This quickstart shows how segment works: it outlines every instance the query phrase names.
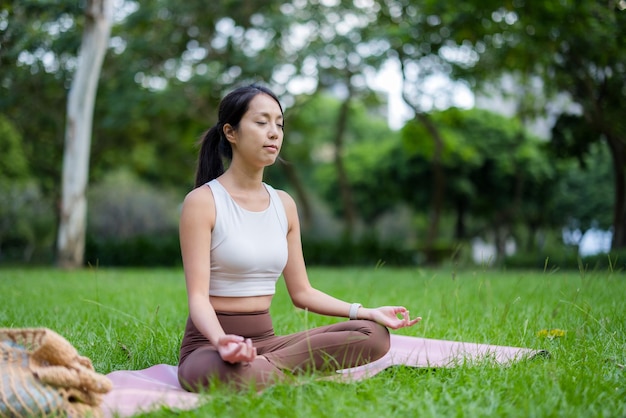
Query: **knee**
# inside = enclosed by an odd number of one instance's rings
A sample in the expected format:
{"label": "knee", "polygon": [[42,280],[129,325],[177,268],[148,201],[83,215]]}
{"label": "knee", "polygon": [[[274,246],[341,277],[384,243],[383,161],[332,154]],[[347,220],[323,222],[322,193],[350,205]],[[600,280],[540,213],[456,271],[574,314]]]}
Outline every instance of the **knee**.
{"label": "knee", "polygon": [[179,364],[178,371],[178,380],[182,387],[188,391],[197,392],[207,389],[215,383],[224,379],[229,373],[229,369],[235,368],[223,361],[216,350],[205,347],[198,349],[191,353]]}
{"label": "knee", "polygon": [[198,392],[205,390],[215,385],[225,385],[234,390],[246,390],[250,388],[262,389],[281,380],[283,374],[267,360],[258,358],[251,363],[238,363],[232,364],[223,361],[215,351],[206,356],[198,356],[191,362],[187,359],[178,368],[178,378],[182,387],[189,391]]}
{"label": "knee", "polygon": [[367,357],[368,361],[372,361],[377,360],[384,356],[390,350],[390,335],[388,329],[384,326],[376,322],[368,320],[361,320],[357,321],[349,321],[355,325],[359,324],[355,330],[366,337],[365,342],[365,349],[367,353]]}
{"label": "knee", "polygon": [[215,371],[205,367],[198,367],[199,365],[190,363],[188,361],[178,365],[178,380],[181,386],[186,390],[192,392],[200,392],[208,389],[217,378]]}
{"label": "knee", "polygon": [[379,359],[386,355],[390,348],[390,335],[388,329],[384,326],[372,321],[366,321],[369,322],[370,332],[370,351],[371,361]]}
{"label": "knee", "polygon": [[186,364],[179,366],[178,377],[181,386],[188,391],[193,392],[201,392],[217,385],[232,385],[236,388],[244,387],[241,377],[244,373],[245,365],[240,363],[232,364],[221,361],[222,362],[215,362],[208,367],[198,364],[194,365]]}

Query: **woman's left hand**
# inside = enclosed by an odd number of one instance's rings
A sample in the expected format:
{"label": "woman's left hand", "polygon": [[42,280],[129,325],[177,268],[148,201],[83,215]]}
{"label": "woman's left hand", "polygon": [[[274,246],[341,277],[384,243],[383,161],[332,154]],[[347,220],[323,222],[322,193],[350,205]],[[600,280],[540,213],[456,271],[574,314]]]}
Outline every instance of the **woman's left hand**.
{"label": "woman's left hand", "polygon": [[368,309],[367,318],[387,327],[393,329],[397,329],[412,326],[419,322],[423,318],[417,317],[411,320],[409,311],[405,307],[399,306],[385,306],[372,309]]}

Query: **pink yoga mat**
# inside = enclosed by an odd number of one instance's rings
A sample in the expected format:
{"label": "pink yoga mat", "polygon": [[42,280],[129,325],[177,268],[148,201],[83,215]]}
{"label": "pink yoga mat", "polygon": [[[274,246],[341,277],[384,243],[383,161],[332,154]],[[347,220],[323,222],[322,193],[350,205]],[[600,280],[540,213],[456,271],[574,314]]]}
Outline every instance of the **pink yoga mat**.
{"label": "pink yoga mat", "polygon": [[[391,334],[391,350],[382,358],[367,365],[338,371],[331,379],[345,382],[354,381],[370,377],[391,366],[398,365],[427,368],[453,367],[463,363],[487,360],[501,364],[505,364],[530,358],[540,354],[546,355],[546,351],[523,348],[430,339],[396,335]],[[113,383],[113,390],[104,397],[102,407],[106,417],[120,416],[127,417],[142,412],[146,412],[163,407],[186,410],[198,407],[204,398],[194,393],[189,393],[182,389],[177,379],[177,366],[159,364],[143,370],[131,371],[116,371],[107,375]]]}

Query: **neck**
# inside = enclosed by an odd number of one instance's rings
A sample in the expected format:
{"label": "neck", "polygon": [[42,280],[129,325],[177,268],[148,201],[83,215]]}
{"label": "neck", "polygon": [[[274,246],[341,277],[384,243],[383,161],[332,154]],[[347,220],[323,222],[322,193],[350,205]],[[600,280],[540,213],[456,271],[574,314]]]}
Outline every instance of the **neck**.
{"label": "neck", "polygon": [[262,188],[263,174],[263,169],[257,170],[242,170],[241,168],[234,166],[230,166],[220,178],[223,181],[239,190],[253,191],[257,191]]}

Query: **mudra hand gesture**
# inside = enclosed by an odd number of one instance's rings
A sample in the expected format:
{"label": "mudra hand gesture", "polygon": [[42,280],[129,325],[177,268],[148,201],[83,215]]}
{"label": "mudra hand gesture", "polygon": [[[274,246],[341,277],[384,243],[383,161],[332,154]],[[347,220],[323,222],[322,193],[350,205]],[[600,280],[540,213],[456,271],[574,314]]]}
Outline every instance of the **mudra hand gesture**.
{"label": "mudra hand gesture", "polygon": [[422,317],[417,317],[413,319],[410,318],[410,312],[405,307],[399,306],[384,306],[372,309],[364,309],[367,311],[362,314],[365,318],[374,321],[391,329],[397,329],[412,326],[421,321]]}
{"label": "mudra hand gesture", "polygon": [[257,357],[257,351],[250,339],[245,339],[241,336],[228,334],[219,338],[217,348],[221,358],[225,361],[230,363],[251,362]]}

